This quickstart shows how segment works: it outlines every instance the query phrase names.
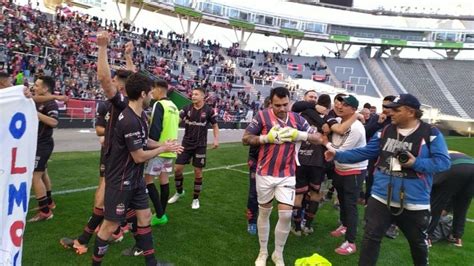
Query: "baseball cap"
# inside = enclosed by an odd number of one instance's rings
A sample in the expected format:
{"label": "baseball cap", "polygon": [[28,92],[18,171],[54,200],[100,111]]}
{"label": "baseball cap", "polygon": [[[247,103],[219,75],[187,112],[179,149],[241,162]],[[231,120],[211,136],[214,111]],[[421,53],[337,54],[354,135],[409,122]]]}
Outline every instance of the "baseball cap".
{"label": "baseball cap", "polygon": [[358,100],[352,95],[341,95],[336,98],[336,99],[345,103],[352,107],[357,109],[359,104]]}
{"label": "baseball cap", "polygon": [[396,97],[393,101],[393,102],[383,105],[383,107],[388,108],[396,108],[402,106],[407,106],[416,109],[420,109],[421,104],[418,99],[414,96],[410,94],[400,94],[400,95]]}

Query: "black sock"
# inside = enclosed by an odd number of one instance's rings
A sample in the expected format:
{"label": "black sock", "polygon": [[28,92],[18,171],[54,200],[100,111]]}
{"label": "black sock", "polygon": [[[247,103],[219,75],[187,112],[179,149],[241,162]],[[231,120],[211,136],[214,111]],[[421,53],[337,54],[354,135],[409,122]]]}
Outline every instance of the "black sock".
{"label": "black sock", "polygon": [[50,206],[53,202],[52,197],[52,192],[51,191],[47,191],[46,194],[48,199],[48,203]]}
{"label": "black sock", "polygon": [[136,211],[132,209],[128,209],[126,214],[126,218],[128,225],[129,223],[129,228],[130,232],[132,232],[135,237],[137,230],[137,222]]}
{"label": "black sock", "polygon": [[181,194],[182,192],[183,194],[183,189],[184,177],[182,173],[180,174],[176,174],[175,172],[175,182],[177,193]]}
{"label": "black sock", "polygon": [[302,211],[301,207],[297,206],[293,206],[293,215],[292,219],[294,223],[295,229],[297,231],[301,231],[301,221]]}
{"label": "black sock", "polygon": [[200,195],[200,193],[202,189],[202,177],[198,178],[195,178],[194,184],[194,188],[193,199],[198,199]]}
{"label": "black sock", "polygon": [[89,219],[87,224],[82,234],[77,238],[79,243],[83,245],[87,245],[89,242],[91,237],[95,231],[95,230],[102,222],[104,218],[103,210],[104,209],[95,207],[91,216]]}
{"label": "black sock", "polygon": [[153,240],[151,226],[149,225],[144,227],[138,226],[136,235],[135,240],[136,238],[136,244],[139,249],[143,250],[143,254],[145,257],[146,265],[156,265],[157,261],[154,255]]}
{"label": "black sock", "polygon": [[319,202],[317,201],[309,201],[306,207],[305,212],[305,221],[306,219],[305,227],[310,228],[311,226],[311,224],[317,211],[319,206]]}
{"label": "black sock", "polygon": [[45,213],[49,213],[50,209],[49,211],[48,203],[48,199],[45,195],[44,197],[37,199],[40,212]]}
{"label": "black sock", "polygon": [[163,213],[166,213],[166,209],[169,196],[169,183],[160,185],[161,197],[161,201],[162,205]]}
{"label": "black sock", "polygon": [[109,245],[107,241],[102,239],[98,236],[96,236],[95,244],[92,259],[92,266],[101,265],[102,260],[106,253]]}
{"label": "black sock", "polygon": [[120,233],[121,229],[121,228],[119,225],[116,230],[115,230],[113,234],[116,235],[118,235]]}
{"label": "black sock", "polygon": [[150,198],[155,209],[156,215],[158,218],[162,217],[164,213],[159,193],[156,188],[155,184],[153,183],[146,185],[148,192],[148,194]]}

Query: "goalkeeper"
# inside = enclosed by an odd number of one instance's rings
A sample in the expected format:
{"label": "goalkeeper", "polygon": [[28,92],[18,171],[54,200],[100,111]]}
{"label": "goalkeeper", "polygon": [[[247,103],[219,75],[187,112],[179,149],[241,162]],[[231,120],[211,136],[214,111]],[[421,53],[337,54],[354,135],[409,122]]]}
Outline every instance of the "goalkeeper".
{"label": "goalkeeper", "polygon": [[283,249],[290,231],[292,212],[295,195],[295,173],[296,165],[295,161],[296,149],[295,141],[307,141],[317,144],[321,144],[321,134],[315,132],[315,129],[310,127],[306,120],[299,115],[289,111],[289,90],[283,87],[277,87],[270,92],[270,108],[259,111],[247,128],[242,139],[244,145],[261,146],[259,150],[256,178],[256,187],[259,206],[259,213],[257,221],[257,225],[260,249],[255,265],[266,265],[268,254],[267,247],[270,229],[270,216],[272,209],[272,202],[275,197],[278,202],[278,220],[275,230],[275,250],[271,257],[275,265],[284,265],[283,254]]}

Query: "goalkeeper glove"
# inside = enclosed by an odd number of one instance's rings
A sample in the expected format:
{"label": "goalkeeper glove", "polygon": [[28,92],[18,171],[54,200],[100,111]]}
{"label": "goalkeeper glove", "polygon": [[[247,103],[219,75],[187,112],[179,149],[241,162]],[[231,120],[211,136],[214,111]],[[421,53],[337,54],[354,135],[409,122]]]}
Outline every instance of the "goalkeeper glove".
{"label": "goalkeeper glove", "polygon": [[270,130],[267,135],[260,135],[260,143],[265,143],[280,144],[291,141],[291,140],[288,136],[284,138],[281,137],[281,132],[283,129],[278,125],[274,125]]}
{"label": "goalkeeper glove", "polygon": [[289,127],[284,127],[280,132],[280,138],[283,139],[290,139],[290,141],[298,142],[299,141],[307,141],[308,137],[308,132],[302,131]]}

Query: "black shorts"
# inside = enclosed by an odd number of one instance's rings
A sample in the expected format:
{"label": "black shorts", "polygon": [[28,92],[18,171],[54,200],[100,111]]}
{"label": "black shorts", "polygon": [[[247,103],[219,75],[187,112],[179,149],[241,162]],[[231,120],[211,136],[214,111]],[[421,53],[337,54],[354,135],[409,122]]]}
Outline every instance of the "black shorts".
{"label": "black shorts", "polygon": [[180,165],[189,164],[191,160],[192,158],[193,160],[192,165],[197,168],[204,168],[206,164],[206,147],[196,147],[198,148],[189,149],[185,148],[185,149],[182,153],[178,155],[176,159],[175,164],[182,164]]}
{"label": "black shorts", "polygon": [[105,150],[102,146],[100,155],[99,172],[99,177],[104,177],[105,175],[105,151],[103,150]]}
{"label": "black shorts", "polygon": [[104,204],[104,218],[110,221],[120,222],[125,221],[127,209],[130,208],[136,210],[143,210],[149,208],[148,201],[148,195],[146,191],[146,187],[142,187],[131,190],[119,190],[106,185],[105,191]]}
{"label": "black shorts", "polygon": [[38,144],[36,152],[35,163],[35,167],[34,171],[37,172],[43,172],[45,171],[47,167],[47,163],[53,151],[54,147],[54,141],[53,143],[43,144]]}
{"label": "black shorts", "polygon": [[324,180],[324,176],[325,170],[323,167],[313,166],[297,166],[296,171],[296,194],[305,194],[308,190],[318,192],[320,191],[321,184]]}

